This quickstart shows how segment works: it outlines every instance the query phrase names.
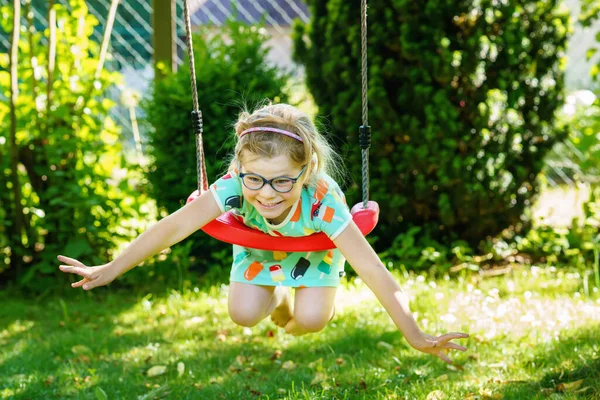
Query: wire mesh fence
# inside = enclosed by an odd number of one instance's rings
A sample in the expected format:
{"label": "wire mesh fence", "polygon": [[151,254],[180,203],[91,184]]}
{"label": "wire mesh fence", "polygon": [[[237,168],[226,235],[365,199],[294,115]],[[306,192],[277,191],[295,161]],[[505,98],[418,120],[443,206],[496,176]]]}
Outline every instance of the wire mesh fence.
{"label": "wire mesh fence", "polygon": [[[154,58],[152,17],[153,15],[152,2],[148,0],[119,0],[110,41],[110,57],[105,64],[106,69],[120,72],[124,79],[124,85],[110,89],[110,95],[117,103],[110,114],[122,128],[123,142],[130,147],[134,145],[136,136],[144,137],[144,127],[137,124],[137,120],[142,114],[142,110],[136,105],[131,106],[134,99],[144,95],[154,77],[153,56]],[[249,24],[262,24],[269,32],[272,39],[267,44],[270,48],[268,60],[285,68],[291,65],[291,46],[290,29],[295,18],[306,22],[310,21],[306,4],[296,0],[188,0],[190,10],[192,29],[207,24],[222,26],[230,18]],[[22,20],[23,27],[31,25],[36,31],[42,31],[48,27],[47,19],[49,2],[42,0],[33,0],[25,4]],[[173,18],[176,29],[176,48],[174,54],[177,66],[187,61],[186,55],[185,28],[183,14],[183,0],[176,0]],[[89,12],[97,18],[99,22],[93,33],[93,39],[101,43],[112,0],[85,0]],[[0,52],[6,52],[10,48],[9,35],[0,30]],[[69,0],[55,0],[55,4],[70,8]],[[42,44],[47,46],[47,38],[42,38]]]}
{"label": "wire mesh fence", "polygon": [[[124,86],[112,88],[110,94],[117,104],[112,111],[112,116],[122,128],[123,141],[129,148],[133,148],[144,137],[143,126],[138,126],[137,119],[143,113],[134,100],[145,94],[154,76],[153,59],[154,55],[152,18],[153,14],[152,2],[148,0],[119,0],[110,43],[112,56],[106,63],[106,69],[121,71],[124,79]],[[268,44],[270,48],[269,60],[283,67],[292,66],[291,53],[291,25],[296,18],[308,23],[310,16],[306,6],[301,0],[188,0],[192,28],[207,24],[222,26],[229,18],[250,24],[261,24],[268,30],[272,38]],[[558,145],[546,164],[551,173],[548,180],[549,186],[557,186],[562,183],[573,184],[573,180],[594,181],[599,177],[587,175],[578,170],[577,162],[582,157],[569,142]],[[576,29],[570,52],[569,68],[567,72],[567,83],[576,82],[576,88],[592,84],[591,80],[582,78],[581,66],[586,64],[587,60],[579,59],[584,57],[586,41],[590,34]],[[34,29],[41,31],[47,27],[48,0],[32,0],[25,3],[29,16],[23,14],[23,25],[27,26],[31,23]],[[175,61],[178,66],[187,61],[186,56],[185,29],[183,14],[183,0],[176,0],[176,11],[173,16],[176,32],[176,44]],[[86,0],[89,11],[100,21],[93,34],[94,39],[101,42],[112,0]],[[0,31],[0,51],[5,52],[10,46],[8,34]],[[569,4],[575,17],[578,12],[577,0],[569,0]],[[69,7],[69,0],[54,0],[58,4]],[[47,44],[47,39],[42,39],[42,44]]]}

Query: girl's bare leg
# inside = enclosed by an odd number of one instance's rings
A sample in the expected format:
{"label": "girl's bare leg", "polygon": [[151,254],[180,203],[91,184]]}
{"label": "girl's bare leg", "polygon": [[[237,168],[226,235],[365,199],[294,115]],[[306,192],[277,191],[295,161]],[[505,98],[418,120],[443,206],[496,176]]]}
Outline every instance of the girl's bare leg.
{"label": "girl's bare leg", "polygon": [[334,304],[337,287],[312,287],[310,288],[297,288],[295,293],[294,310],[293,316],[285,326],[286,332],[295,335],[300,335],[311,332],[317,332],[323,329],[332,318],[334,311]]}
{"label": "girl's bare leg", "polygon": [[237,282],[231,282],[228,303],[229,313],[232,320],[238,325],[250,327],[255,325],[267,316],[271,315],[276,308],[282,303],[285,297],[285,291],[283,287],[263,286],[249,284]]}

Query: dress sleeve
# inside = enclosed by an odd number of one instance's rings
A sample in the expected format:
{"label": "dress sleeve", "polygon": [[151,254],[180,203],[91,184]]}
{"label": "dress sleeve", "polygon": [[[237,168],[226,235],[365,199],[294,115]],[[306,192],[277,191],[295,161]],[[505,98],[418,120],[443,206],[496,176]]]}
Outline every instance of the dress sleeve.
{"label": "dress sleeve", "polygon": [[311,215],[315,227],[317,231],[324,232],[332,241],[340,235],[352,220],[344,195],[337,184],[331,179],[319,179],[313,200]]}
{"label": "dress sleeve", "polygon": [[220,178],[210,186],[210,190],[223,213],[232,209],[240,209],[243,205],[243,200],[241,184],[239,177],[231,173],[228,173]]}

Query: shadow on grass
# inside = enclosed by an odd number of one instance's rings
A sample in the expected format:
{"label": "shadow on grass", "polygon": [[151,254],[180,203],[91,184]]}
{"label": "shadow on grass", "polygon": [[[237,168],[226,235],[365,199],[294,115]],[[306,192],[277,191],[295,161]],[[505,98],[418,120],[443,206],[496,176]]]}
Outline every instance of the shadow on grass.
{"label": "shadow on grass", "polygon": [[[377,394],[390,388],[414,383],[426,385],[424,376],[431,378],[446,373],[443,364],[409,349],[398,333],[386,331],[390,325],[372,324],[360,326],[339,319],[319,335],[291,337],[266,322],[253,329],[253,335],[246,335],[221,312],[218,316],[227,320],[211,321],[189,330],[175,326],[169,335],[166,328],[152,328],[151,321],[143,318],[129,323],[149,326],[140,333],[133,333],[127,329],[120,333],[114,318],[128,311],[143,298],[135,295],[107,292],[91,296],[87,292],[65,300],[51,298],[40,304],[30,301],[4,299],[5,308],[0,313],[0,323],[4,333],[0,338],[0,345],[9,351],[0,356],[0,397],[31,399],[56,397],[71,398],[96,398],[100,389],[110,398],[244,399],[249,398],[281,398],[287,396],[298,398],[375,398]],[[156,377],[147,377],[148,368],[156,365],[167,365],[167,373]],[[179,377],[177,363],[185,365],[185,372]],[[218,332],[226,332],[225,342],[217,340]],[[390,357],[392,346],[397,357]],[[150,351],[149,347],[162,350]]]}
{"label": "shadow on grass", "polygon": [[[543,371],[543,377],[537,381],[511,382],[503,385],[502,393],[505,399],[546,399],[554,393],[563,393],[563,398],[600,399],[600,359],[598,355],[600,351],[600,325],[587,329],[576,330],[575,336],[567,336],[571,332],[562,332],[559,340],[547,345],[543,345],[536,351],[533,360],[527,360],[522,365],[514,367],[528,370],[533,375],[537,369]],[[596,354],[596,358],[586,358],[591,354]]]}
{"label": "shadow on grass", "polygon": [[[434,358],[411,349],[382,313],[359,317],[352,312],[339,316],[322,333],[298,337],[287,336],[268,322],[260,323],[249,336],[233,324],[223,312],[211,310],[211,304],[204,304],[185,316],[174,309],[165,315],[138,313],[122,317],[143,299],[143,295],[108,291],[103,292],[81,293],[65,299],[48,298],[41,304],[31,300],[14,300],[3,295],[0,316],[0,375],[0,397],[31,399],[56,397],[71,398],[97,398],[97,391],[102,390],[108,398],[243,399],[269,398],[320,399],[380,399],[396,396],[419,399],[438,389],[451,398],[463,398],[473,394],[483,399],[479,389],[487,387],[509,399],[545,398],[561,384],[584,379],[579,389],[590,387],[583,393],[570,393],[571,398],[599,398],[600,361],[578,356],[598,353],[599,327],[577,330],[575,334],[563,333],[560,340],[535,347],[532,357],[523,356],[521,363],[506,371],[506,382],[474,383],[465,376],[477,374],[481,367],[466,354],[452,354],[459,368],[454,370]],[[502,352],[488,353],[482,351],[502,346],[502,342],[483,344],[481,351],[491,362],[502,360]],[[146,375],[151,366],[167,366],[167,372],[154,378]],[[184,321],[196,316],[203,316],[202,323],[187,328]],[[518,381],[518,374],[541,377],[537,380]],[[171,323],[153,326],[161,318],[170,318]],[[184,366],[185,372],[180,376],[177,367],[179,362]],[[165,297],[169,291],[162,290],[155,297]],[[516,346],[513,341],[505,346]]]}
{"label": "shadow on grass", "polygon": [[[56,295],[28,298],[17,291],[4,291],[0,297],[0,349],[0,398],[33,398],[75,395],[76,390],[63,390],[56,387],[82,386],[85,376],[95,375],[108,367],[102,360],[107,359],[110,353],[125,351],[137,343],[144,342],[145,338],[139,335],[115,335],[116,324],[113,317],[129,311],[141,300],[142,296],[111,288],[103,288],[92,292],[72,291],[60,296]],[[27,390],[14,390],[20,387]]]}

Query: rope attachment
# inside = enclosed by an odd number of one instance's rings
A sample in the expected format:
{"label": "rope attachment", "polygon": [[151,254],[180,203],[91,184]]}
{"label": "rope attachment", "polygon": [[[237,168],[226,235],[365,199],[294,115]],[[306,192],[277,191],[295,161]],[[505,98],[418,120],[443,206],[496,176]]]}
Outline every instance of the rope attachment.
{"label": "rope attachment", "polygon": [[370,148],[371,142],[371,127],[369,126],[360,126],[359,129],[359,140],[360,146],[362,150],[367,150]]}
{"label": "rope attachment", "polygon": [[366,210],[369,199],[369,151],[371,134],[368,122],[368,97],[367,54],[367,0],[361,0],[361,72],[362,94],[362,125],[359,129],[360,134],[359,139],[360,145],[362,152],[362,182],[363,206]]}

